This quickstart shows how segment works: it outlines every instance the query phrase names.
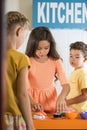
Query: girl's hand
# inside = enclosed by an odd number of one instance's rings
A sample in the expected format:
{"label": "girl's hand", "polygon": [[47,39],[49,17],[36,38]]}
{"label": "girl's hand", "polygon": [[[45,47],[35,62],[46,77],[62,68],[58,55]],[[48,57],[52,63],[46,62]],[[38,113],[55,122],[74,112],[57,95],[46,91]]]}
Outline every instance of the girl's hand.
{"label": "girl's hand", "polygon": [[57,99],[57,105],[56,103],[57,107],[57,111],[59,112],[61,112],[65,111],[65,107],[67,106],[66,100],[66,96],[67,96],[70,90],[70,88],[69,84],[66,84],[62,85],[62,90],[60,94]]}
{"label": "girl's hand", "polygon": [[38,111],[43,111],[43,109],[42,105],[37,103],[35,103],[31,104],[31,106],[32,111],[35,111],[33,112]]}
{"label": "girl's hand", "polygon": [[35,112],[36,111],[43,111],[43,108],[41,104],[37,103],[35,103],[33,99],[29,96],[31,106],[31,110]]}
{"label": "girl's hand", "polygon": [[57,112],[61,112],[65,111],[66,106],[66,102],[64,98],[60,97],[58,97],[57,102]]}

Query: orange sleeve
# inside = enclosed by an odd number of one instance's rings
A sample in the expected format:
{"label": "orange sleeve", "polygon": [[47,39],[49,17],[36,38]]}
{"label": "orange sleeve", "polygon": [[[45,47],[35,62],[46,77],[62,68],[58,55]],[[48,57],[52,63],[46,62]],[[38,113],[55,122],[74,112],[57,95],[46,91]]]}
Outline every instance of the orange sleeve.
{"label": "orange sleeve", "polygon": [[60,60],[56,60],[56,71],[58,78],[60,81],[60,83],[61,85],[66,84],[68,83],[68,79],[67,79],[65,71],[63,65],[62,61],[59,59]]}

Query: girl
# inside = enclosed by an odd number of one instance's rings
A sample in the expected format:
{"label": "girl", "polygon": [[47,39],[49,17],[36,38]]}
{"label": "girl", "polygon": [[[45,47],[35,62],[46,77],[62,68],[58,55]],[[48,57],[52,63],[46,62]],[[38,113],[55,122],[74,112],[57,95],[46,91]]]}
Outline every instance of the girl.
{"label": "girl", "polygon": [[[50,112],[61,111],[65,110],[66,102],[65,100],[67,95],[69,91],[69,86],[65,73],[60,56],[59,55],[56,50],[56,44],[54,39],[50,31],[47,27],[37,27],[31,31],[27,47],[26,52],[26,54],[30,57],[31,67],[29,73],[29,88],[28,92],[32,100],[32,107],[36,109],[43,110],[46,112]],[[62,91],[60,95],[58,96],[54,81],[55,79],[55,75],[57,75],[62,87]],[[37,105],[38,103],[42,105]],[[33,102],[34,100],[35,102],[35,103]],[[33,104],[37,103],[36,104],[36,105]]]}
{"label": "girl", "polygon": [[74,66],[74,70],[71,74],[69,79],[70,85],[70,89],[71,87],[69,95],[67,97],[67,104],[71,107],[75,109],[80,112],[83,111],[87,111],[87,70],[85,70],[84,66],[84,62],[87,60],[87,44],[84,43],[80,41],[78,41],[74,43],[71,43],[70,48],[70,63],[73,68]]}
{"label": "girl", "polygon": [[30,65],[29,61],[26,55],[23,54],[17,51],[17,50],[24,41],[28,33],[29,28],[29,24],[28,20],[25,16],[18,12],[14,11],[10,12],[9,11],[6,15],[6,27],[7,35],[6,39],[7,47],[7,73],[6,77],[7,89],[7,103],[5,119],[6,125],[6,130],[35,130],[33,125],[31,112],[29,99],[27,93],[26,88],[28,81],[28,68]]}

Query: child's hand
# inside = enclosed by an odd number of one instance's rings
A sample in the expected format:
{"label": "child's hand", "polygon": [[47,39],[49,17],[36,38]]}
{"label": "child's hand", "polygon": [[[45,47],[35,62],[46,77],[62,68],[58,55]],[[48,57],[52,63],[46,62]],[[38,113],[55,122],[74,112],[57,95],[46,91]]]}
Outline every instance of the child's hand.
{"label": "child's hand", "polygon": [[64,98],[60,98],[60,96],[57,100],[57,112],[61,112],[65,111],[66,103],[65,99]]}
{"label": "child's hand", "polygon": [[31,106],[31,110],[35,112],[36,111],[43,111],[43,108],[41,104],[37,103],[35,103],[33,99],[29,96]]}
{"label": "child's hand", "polygon": [[31,106],[32,111],[35,111],[33,112],[38,111],[43,111],[43,109],[42,105],[37,103],[33,103]]}

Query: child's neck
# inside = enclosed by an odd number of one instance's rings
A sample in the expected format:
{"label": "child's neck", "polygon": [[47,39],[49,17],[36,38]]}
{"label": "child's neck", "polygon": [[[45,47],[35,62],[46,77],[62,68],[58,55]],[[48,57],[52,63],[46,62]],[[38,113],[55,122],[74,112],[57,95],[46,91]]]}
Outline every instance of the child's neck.
{"label": "child's neck", "polygon": [[11,42],[12,41],[8,41],[7,44],[7,49],[16,49],[16,44]]}
{"label": "child's neck", "polygon": [[83,68],[85,66],[81,66],[76,68],[75,69],[75,70]]}
{"label": "child's neck", "polygon": [[48,56],[47,56],[43,58],[34,57],[35,60],[42,63],[48,60]]}

